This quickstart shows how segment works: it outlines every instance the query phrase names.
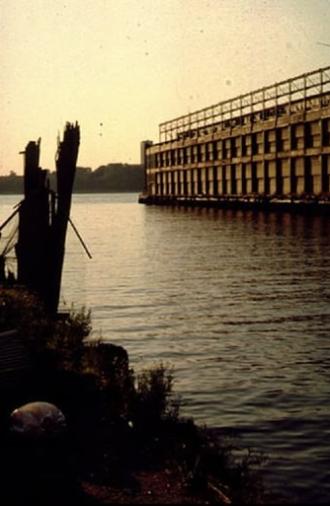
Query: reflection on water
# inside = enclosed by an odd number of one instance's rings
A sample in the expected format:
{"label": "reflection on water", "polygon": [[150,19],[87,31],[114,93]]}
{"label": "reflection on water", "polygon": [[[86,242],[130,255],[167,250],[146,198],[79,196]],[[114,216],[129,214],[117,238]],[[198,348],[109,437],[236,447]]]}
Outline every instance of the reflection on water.
{"label": "reflection on water", "polygon": [[72,217],[93,255],[92,262],[87,259],[72,232],[68,239],[63,288],[63,298],[92,308],[96,334],[126,347],[136,369],[161,360],[175,366],[177,391],[182,395],[184,413],[223,430],[234,428],[245,443],[270,454],[271,464],[266,470],[272,485],[279,490],[288,485],[297,498],[320,503],[330,499],[329,453],[330,441],[329,413],[330,311],[329,299],[330,219],[322,217],[242,211],[194,209],[143,206],[136,203],[136,195],[75,195]]}

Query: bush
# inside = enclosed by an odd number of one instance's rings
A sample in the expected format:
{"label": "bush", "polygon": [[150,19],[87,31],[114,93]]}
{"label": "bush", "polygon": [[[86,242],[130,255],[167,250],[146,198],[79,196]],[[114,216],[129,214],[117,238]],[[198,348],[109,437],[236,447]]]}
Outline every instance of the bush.
{"label": "bush", "polygon": [[91,311],[87,310],[83,307],[79,310],[75,310],[73,306],[70,312],[52,323],[52,331],[45,343],[46,350],[51,351],[56,359],[58,366],[64,369],[83,373],[84,365],[85,343],[91,331]]}
{"label": "bush", "polygon": [[142,371],[137,377],[136,382],[136,405],[135,414],[136,422],[149,425],[156,425],[165,420],[172,419],[177,419],[179,414],[179,400],[173,396],[173,370],[166,368],[163,363],[150,369]]}
{"label": "bush", "polygon": [[16,329],[23,340],[35,363],[51,360],[53,365],[67,370],[82,371],[85,342],[91,331],[91,312],[82,307],[79,311],[72,307],[70,312],[53,320],[47,313],[42,303],[37,296],[19,287],[14,289],[0,289],[0,330]]}
{"label": "bush", "polygon": [[0,331],[13,329],[17,329],[27,343],[37,343],[38,340],[42,340],[50,331],[51,323],[47,317],[43,306],[39,299],[34,295],[21,288],[13,289],[0,289]]}

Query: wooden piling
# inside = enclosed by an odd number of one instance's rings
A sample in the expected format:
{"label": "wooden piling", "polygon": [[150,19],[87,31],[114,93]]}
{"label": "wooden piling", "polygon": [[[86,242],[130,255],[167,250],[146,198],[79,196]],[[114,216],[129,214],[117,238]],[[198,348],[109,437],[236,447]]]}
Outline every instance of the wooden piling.
{"label": "wooden piling", "polygon": [[59,142],[56,161],[57,177],[57,195],[50,189],[46,171],[42,170],[39,166],[40,142],[29,142],[24,153],[24,187],[25,197],[19,208],[19,233],[16,247],[17,265],[17,280],[19,284],[24,285],[30,290],[37,293],[50,313],[55,314],[58,308],[64,256],[66,232],[70,214],[72,192],[80,139],[80,132],[79,125],[67,123],[64,133],[63,141]]}

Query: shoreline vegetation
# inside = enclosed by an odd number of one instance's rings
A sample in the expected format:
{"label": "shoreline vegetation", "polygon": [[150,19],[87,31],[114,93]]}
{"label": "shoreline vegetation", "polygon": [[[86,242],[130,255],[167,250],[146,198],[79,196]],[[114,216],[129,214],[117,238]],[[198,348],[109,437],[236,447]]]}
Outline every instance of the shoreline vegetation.
{"label": "shoreline vegetation", "polygon": [[[133,504],[270,504],[269,495],[265,492],[260,475],[261,458],[256,452],[239,449],[232,441],[221,439],[212,429],[197,426],[192,419],[183,418],[180,414],[180,400],[173,391],[173,371],[162,363],[139,373],[130,368],[128,353],[123,347],[96,340],[88,340],[91,330],[91,313],[84,308],[59,315],[54,319],[49,317],[36,297],[22,288],[0,289],[0,334],[15,329],[28,358],[28,367],[19,371],[13,370],[6,384],[1,370],[0,381],[1,413],[0,420],[4,485],[0,493],[1,503],[8,505],[43,504],[80,504],[84,505]],[[62,434],[49,433],[47,437],[15,432],[10,423],[12,410],[35,400],[54,404],[65,415],[66,427]]]}
{"label": "shoreline vegetation", "polygon": [[[73,193],[102,193],[109,192],[113,193],[130,192],[138,193],[142,192],[144,184],[144,171],[142,165],[138,164],[114,163],[110,163],[93,170],[88,167],[77,167],[73,189]],[[0,176],[0,194],[23,194],[24,190],[24,176],[17,175],[13,170],[9,175]],[[56,172],[49,172],[50,189],[56,190]]]}

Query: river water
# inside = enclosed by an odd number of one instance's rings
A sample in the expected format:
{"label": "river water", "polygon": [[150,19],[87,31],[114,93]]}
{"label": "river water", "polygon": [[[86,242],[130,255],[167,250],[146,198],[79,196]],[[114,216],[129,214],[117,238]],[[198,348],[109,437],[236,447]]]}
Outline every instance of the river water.
{"label": "river water", "polygon": [[[128,349],[132,366],[138,370],[161,361],[175,368],[175,391],[182,397],[182,413],[223,431],[233,431],[240,439],[240,444],[253,447],[269,458],[264,470],[266,482],[277,492],[285,490],[297,502],[325,503],[330,501],[330,368],[330,218],[245,211],[190,209],[138,205],[136,194],[73,195],[72,218],[92,253],[93,259],[88,259],[71,229],[68,235],[62,293],[62,306],[84,305],[92,310],[94,334]],[[4,219],[16,197],[1,197],[0,222]]]}

